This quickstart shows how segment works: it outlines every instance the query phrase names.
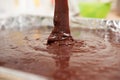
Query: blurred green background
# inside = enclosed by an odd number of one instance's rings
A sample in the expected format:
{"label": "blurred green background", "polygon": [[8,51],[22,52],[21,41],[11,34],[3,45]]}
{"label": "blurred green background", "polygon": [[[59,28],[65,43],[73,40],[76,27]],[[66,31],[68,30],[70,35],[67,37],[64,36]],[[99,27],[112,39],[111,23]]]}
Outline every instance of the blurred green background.
{"label": "blurred green background", "polygon": [[80,2],[79,5],[79,9],[80,15],[84,17],[95,18],[105,18],[107,16],[111,9],[111,6],[112,2]]}

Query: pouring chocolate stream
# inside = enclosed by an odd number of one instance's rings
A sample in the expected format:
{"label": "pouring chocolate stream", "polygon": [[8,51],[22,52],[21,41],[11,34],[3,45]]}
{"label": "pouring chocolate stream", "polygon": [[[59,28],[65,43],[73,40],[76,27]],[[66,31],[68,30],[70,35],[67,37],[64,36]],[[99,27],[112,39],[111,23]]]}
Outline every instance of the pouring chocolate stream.
{"label": "pouring chocolate stream", "polygon": [[69,11],[68,4],[68,0],[55,0],[55,4],[54,19],[54,28],[51,33],[49,37],[48,38],[47,44],[49,44],[53,43],[57,41],[61,41],[68,40],[73,41],[73,39],[70,32],[69,21]]}

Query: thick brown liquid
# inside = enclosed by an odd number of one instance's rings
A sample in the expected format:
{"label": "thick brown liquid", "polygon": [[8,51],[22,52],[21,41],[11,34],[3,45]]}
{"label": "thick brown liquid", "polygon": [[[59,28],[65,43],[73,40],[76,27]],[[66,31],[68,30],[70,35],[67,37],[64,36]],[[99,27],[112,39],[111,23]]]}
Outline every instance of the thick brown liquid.
{"label": "thick brown liquid", "polygon": [[49,37],[48,36],[48,40],[47,43],[50,44],[56,42],[62,41],[66,40],[73,41],[72,37],[71,36],[69,24],[69,11],[68,4],[68,0],[55,0],[55,5],[54,20],[54,28],[51,33]]}
{"label": "thick brown liquid", "polygon": [[115,44],[111,44],[110,42],[104,41],[105,40],[94,33],[83,30],[73,30],[72,32],[75,39],[78,39],[78,41],[72,41],[72,38],[70,33],[69,26],[68,7],[67,0],[56,0],[56,6],[55,11],[54,22],[55,26],[51,34],[48,39],[48,44],[54,42],[54,43],[48,46],[46,46],[47,38],[49,34],[50,33],[44,33],[48,31],[41,30],[43,29],[37,30],[39,29],[22,32],[16,31],[8,32],[10,31],[1,31],[0,34],[0,66],[6,67],[23,71],[33,73],[35,74],[44,76],[48,78],[48,80],[100,80],[120,80],[120,46]]}
{"label": "thick brown liquid", "polygon": [[40,29],[41,30],[36,29],[34,30],[27,31],[23,32],[15,31],[8,32],[10,31],[1,31],[0,34],[0,66],[6,67],[23,71],[32,73],[43,76],[48,77],[48,80],[52,79],[53,80],[120,80],[120,45],[113,44],[107,41],[104,41],[104,39],[91,31],[87,31],[87,33],[86,34],[86,30],[76,29],[77,30],[72,29],[72,34],[77,41],[72,45],[68,45],[69,44],[68,42],[67,46],[62,42],[58,43],[55,43],[49,46],[46,45],[47,39],[49,33],[45,33],[51,31]]}

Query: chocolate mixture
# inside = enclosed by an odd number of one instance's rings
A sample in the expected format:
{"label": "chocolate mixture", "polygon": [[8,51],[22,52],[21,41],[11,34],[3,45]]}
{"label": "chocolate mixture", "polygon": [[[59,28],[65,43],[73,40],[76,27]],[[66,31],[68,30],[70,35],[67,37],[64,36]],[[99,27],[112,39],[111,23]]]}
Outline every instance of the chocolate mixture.
{"label": "chocolate mixture", "polygon": [[32,73],[43,76],[48,78],[48,80],[119,80],[120,78],[120,45],[118,44],[114,44],[107,41],[103,41],[105,40],[99,36],[91,31],[92,30],[86,32],[86,30],[78,29],[72,29],[72,34],[77,42],[73,42],[75,43],[71,45],[62,45],[61,47],[59,43],[55,43],[47,46],[46,43],[48,35],[50,30],[45,30],[41,28],[39,29],[32,30],[20,32],[21,31],[1,31],[0,34],[0,66],[14,69]]}
{"label": "chocolate mixture", "polygon": [[[75,41],[74,42],[71,36],[69,26],[68,7],[67,0],[56,0],[54,22],[55,27],[54,28],[52,32],[47,41],[48,33],[50,30],[44,30],[43,28],[26,31],[13,31],[9,30],[4,31],[0,31],[0,66],[23,71],[32,73],[43,76],[48,78],[48,80],[120,80],[120,44],[114,44],[108,41],[106,41],[100,36],[104,31],[101,30],[101,32],[94,33],[94,31],[86,29],[72,29],[72,34],[74,37]],[[115,36],[110,34],[110,38],[115,38],[113,37]],[[46,45],[46,41],[48,44],[52,44],[50,45]],[[111,39],[111,41],[113,40],[115,39]],[[97,34],[100,33],[99,35]]]}
{"label": "chocolate mixture", "polygon": [[70,33],[69,22],[69,15],[68,4],[68,0],[55,0],[55,5],[54,20],[54,28],[48,39],[48,44],[52,43],[56,41],[70,40],[71,42],[73,40]]}

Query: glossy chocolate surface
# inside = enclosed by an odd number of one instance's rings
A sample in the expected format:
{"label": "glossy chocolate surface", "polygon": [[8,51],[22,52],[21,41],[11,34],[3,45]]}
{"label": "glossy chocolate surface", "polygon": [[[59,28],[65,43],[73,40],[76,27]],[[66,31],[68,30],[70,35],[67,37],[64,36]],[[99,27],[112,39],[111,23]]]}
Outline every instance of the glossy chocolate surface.
{"label": "glossy chocolate surface", "polygon": [[95,32],[91,30],[73,29],[72,30],[72,35],[76,41],[71,45],[66,44],[68,45],[63,44],[63,42],[57,43],[55,43],[51,45],[50,46],[46,45],[48,35],[49,35],[50,30],[44,29],[33,29],[35,30],[23,31],[1,31],[0,34],[0,66],[6,67],[23,71],[33,73],[35,74],[44,76],[48,78],[48,80],[98,80],[119,80],[120,78],[120,45],[118,44],[114,44],[108,41],[106,41],[101,37],[97,34],[93,33]]}

